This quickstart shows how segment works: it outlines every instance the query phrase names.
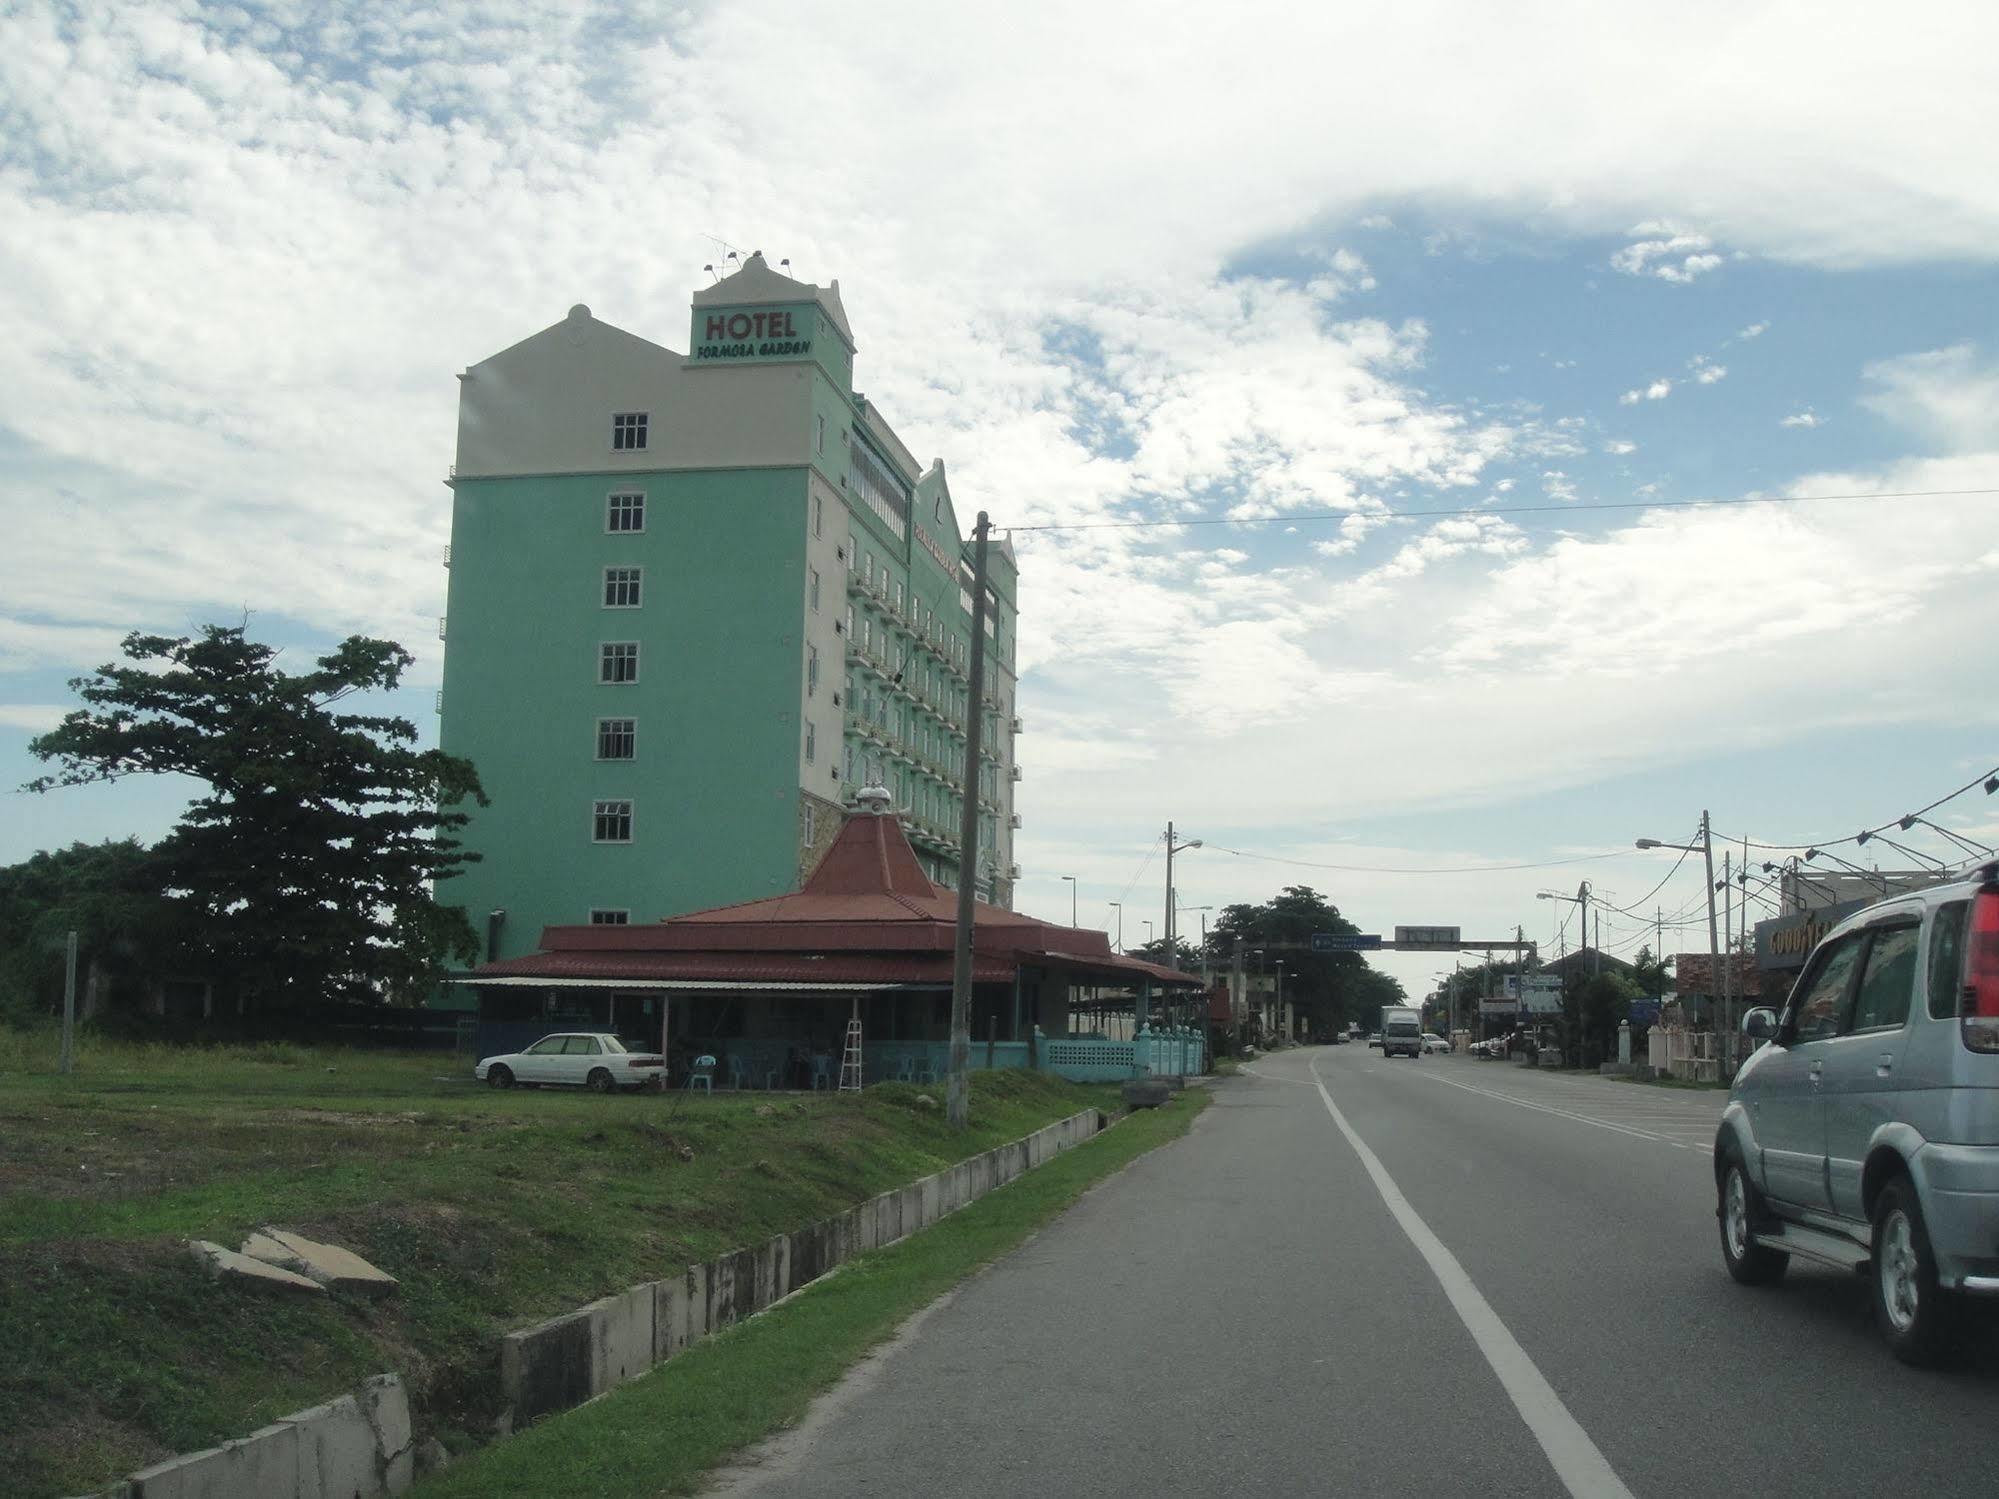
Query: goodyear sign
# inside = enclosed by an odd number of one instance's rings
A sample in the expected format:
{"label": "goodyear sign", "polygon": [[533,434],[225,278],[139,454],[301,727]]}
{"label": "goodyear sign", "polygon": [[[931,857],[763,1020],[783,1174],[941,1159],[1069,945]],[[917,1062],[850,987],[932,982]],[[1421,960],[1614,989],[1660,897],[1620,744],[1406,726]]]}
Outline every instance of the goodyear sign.
{"label": "goodyear sign", "polygon": [[1801,968],[1812,950],[1830,929],[1848,916],[1875,902],[1875,896],[1862,899],[1831,904],[1802,913],[1760,922],[1755,925],[1756,961],[1760,970],[1792,970]]}

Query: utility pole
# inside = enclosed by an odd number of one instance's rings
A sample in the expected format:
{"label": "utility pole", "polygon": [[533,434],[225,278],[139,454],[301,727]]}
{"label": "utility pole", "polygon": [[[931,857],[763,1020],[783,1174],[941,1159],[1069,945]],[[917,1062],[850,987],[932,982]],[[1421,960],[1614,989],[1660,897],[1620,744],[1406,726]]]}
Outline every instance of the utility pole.
{"label": "utility pole", "polygon": [[1114,901],[1108,904],[1117,912],[1115,945],[1117,953],[1122,954],[1122,903]]}
{"label": "utility pole", "polygon": [[[1704,808],[1701,823],[1701,839],[1706,869],[1708,920],[1710,938],[1710,990],[1718,990],[1720,983],[1720,950],[1714,898],[1714,873],[1712,863],[1712,837],[1709,811]],[[1724,1032],[1729,1021],[1724,1004]]]}
{"label": "utility pole", "polygon": [[968,1081],[975,889],[978,847],[981,736],[984,716],[983,693],[987,553],[990,524],[987,512],[979,511],[975,525],[968,707],[966,730],[964,787],[960,821],[960,853],[947,1088],[947,1123],[955,1130],[968,1129]]}
{"label": "utility pole", "polygon": [[60,1072],[66,1075],[72,1072],[74,1061],[74,1035],[78,936],[73,929],[66,934],[65,953],[65,983],[63,1019],[60,1050]]}

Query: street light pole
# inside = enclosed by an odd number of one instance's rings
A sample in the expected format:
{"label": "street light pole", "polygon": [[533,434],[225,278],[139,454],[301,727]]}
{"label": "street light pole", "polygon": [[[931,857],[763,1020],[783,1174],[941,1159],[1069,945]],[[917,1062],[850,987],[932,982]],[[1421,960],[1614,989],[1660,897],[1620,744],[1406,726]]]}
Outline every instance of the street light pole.
{"label": "street light pole", "polygon": [[1065,875],[1060,878],[1072,885],[1072,929],[1079,925],[1077,906],[1077,893],[1078,885],[1076,875]]}
{"label": "street light pole", "polygon": [[986,610],[986,570],[990,521],[987,512],[979,511],[975,523],[968,703],[962,802],[951,1017],[947,1081],[947,1122],[954,1131],[968,1128],[969,1025],[972,997],[974,908],[979,826],[978,796],[981,783],[981,734],[983,725],[984,645]]}
{"label": "street light pole", "polygon": [[[1707,907],[1710,942],[1710,999],[1714,998],[1720,983],[1720,946],[1715,899],[1715,886],[1712,856],[1712,837],[1709,810],[1703,809],[1700,828],[1700,842],[1692,845],[1673,844],[1646,838],[1635,840],[1638,849],[1668,848],[1685,852],[1703,853],[1706,869]],[[1724,1003],[1723,1007],[1724,1035],[1731,1019]]]}
{"label": "street light pole", "polygon": [[1122,902],[1113,901],[1108,904],[1117,912],[1116,923],[1116,936],[1115,945],[1118,953],[1122,955]]}
{"label": "street light pole", "polygon": [[1165,945],[1169,965],[1178,958],[1175,949],[1175,896],[1173,880],[1173,859],[1176,852],[1202,847],[1204,841],[1196,838],[1176,845],[1174,825],[1169,819],[1166,830],[1165,921]]}

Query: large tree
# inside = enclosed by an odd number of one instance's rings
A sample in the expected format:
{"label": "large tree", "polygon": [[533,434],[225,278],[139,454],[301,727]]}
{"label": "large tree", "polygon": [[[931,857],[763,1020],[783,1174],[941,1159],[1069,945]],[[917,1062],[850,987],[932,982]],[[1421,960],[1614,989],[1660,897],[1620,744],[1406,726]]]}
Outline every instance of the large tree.
{"label": "large tree", "polygon": [[1323,895],[1308,886],[1292,886],[1262,905],[1236,904],[1225,907],[1208,934],[1210,961],[1218,968],[1227,970],[1240,946],[1248,972],[1258,971],[1259,959],[1250,955],[1262,950],[1261,971],[1271,973],[1280,959],[1284,965],[1284,993],[1315,1031],[1326,1031],[1356,1021],[1369,1026],[1377,1024],[1381,1007],[1406,1002],[1400,982],[1370,967],[1359,952],[1313,953],[1308,950],[1313,933],[1356,934],[1360,930]]}
{"label": "large tree", "polygon": [[476,936],[462,909],[437,904],[432,887],[471,859],[452,835],[467,819],[453,808],[467,797],[486,802],[472,765],[459,757],[416,748],[417,728],[401,717],[335,712],[335,705],[354,694],[394,689],[414,658],[393,642],[351,636],[304,673],[280,672],[275,649],[247,639],[241,627],[208,626],[195,639],[132,634],[122,643],[126,659],[70,683],[85,703],[29,748],[59,769],[28,784],[34,792],[149,774],[185,775],[208,787],[149,857],[155,886],[186,916],[196,962],[255,1006],[296,1008],[322,998],[416,1000],[430,988],[446,958],[469,961],[477,955]]}

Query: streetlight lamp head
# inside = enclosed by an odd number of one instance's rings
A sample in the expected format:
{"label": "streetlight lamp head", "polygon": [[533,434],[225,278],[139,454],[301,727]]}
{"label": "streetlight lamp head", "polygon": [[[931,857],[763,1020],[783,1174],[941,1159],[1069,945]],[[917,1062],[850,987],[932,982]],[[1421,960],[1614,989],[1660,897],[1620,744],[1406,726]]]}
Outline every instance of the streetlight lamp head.
{"label": "streetlight lamp head", "polygon": [[1817,848],[1809,848],[1805,853],[1804,858],[1809,861],[1815,859],[1819,856],[1820,852]]}
{"label": "streetlight lamp head", "polygon": [[1535,898],[1543,900],[1557,898],[1551,892],[1538,892]]}
{"label": "streetlight lamp head", "polygon": [[1985,793],[1989,795],[1999,791],[1999,775],[1994,775],[1985,780],[1983,788]]}
{"label": "streetlight lamp head", "polygon": [[1918,819],[1914,814],[1907,814],[1900,819],[1898,825],[1899,829],[1905,831],[1911,830]]}
{"label": "streetlight lamp head", "polygon": [[1860,845],[1866,844],[1873,835],[1870,831],[1862,831],[1857,836],[1856,843]]}
{"label": "streetlight lamp head", "polygon": [[1183,846],[1189,848],[1198,848],[1203,847],[1203,839],[1195,838]]}
{"label": "streetlight lamp head", "polygon": [[1635,847],[1641,850],[1658,849],[1661,845],[1659,840],[1647,838],[1636,839]]}

